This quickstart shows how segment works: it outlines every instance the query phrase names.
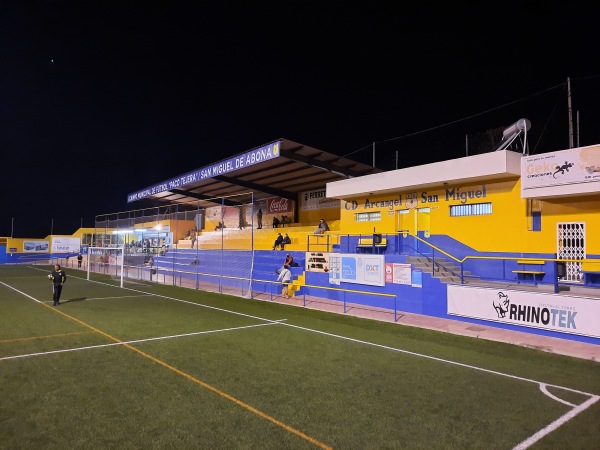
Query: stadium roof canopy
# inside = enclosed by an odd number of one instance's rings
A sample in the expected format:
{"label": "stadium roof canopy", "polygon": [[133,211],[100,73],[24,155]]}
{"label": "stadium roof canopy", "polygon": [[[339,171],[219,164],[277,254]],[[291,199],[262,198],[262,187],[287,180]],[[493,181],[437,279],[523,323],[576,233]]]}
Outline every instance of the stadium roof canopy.
{"label": "stadium roof canopy", "polygon": [[202,207],[208,207],[222,202],[227,205],[237,205],[251,201],[253,192],[255,200],[275,196],[286,198],[298,202],[298,193],[309,190],[324,189],[327,183],[382,172],[380,169],[285,139],[279,139],[270,143],[161,182],[128,195],[128,203],[144,200],[160,205],[193,203]]}

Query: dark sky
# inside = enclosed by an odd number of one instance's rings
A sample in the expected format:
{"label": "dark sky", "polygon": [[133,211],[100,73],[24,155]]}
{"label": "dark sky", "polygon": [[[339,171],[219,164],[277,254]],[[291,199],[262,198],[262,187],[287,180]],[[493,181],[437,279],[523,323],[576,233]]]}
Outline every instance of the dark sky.
{"label": "dark sky", "polygon": [[597,23],[600,9],[591,2],[454,2],[443,8],[427,2],[325,1],[93,1],[0,1],[0,123],[1,173],[0,236],[41,237],[53,232],[71,234],[81,225],[93,227],[95,215],[138,208],[143,205],[125,203],[129,193],[282,137],[368,163],[372,162],[371,142],[376,142],[378,167],[393,169],[398,151],[400,168],[465,156],[465,136],[508,125],[525,116],[531,120],[530,152],[539,153],[568,148],[566,77],[571,77],[573,108],[580,113],[580,145],[600,144],[600,70]]}

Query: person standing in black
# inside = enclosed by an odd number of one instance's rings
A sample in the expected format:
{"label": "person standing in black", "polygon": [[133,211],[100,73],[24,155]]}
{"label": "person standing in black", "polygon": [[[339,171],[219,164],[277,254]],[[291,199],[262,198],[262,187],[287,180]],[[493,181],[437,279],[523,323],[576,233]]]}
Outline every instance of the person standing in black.
{"label": "person standing in black", "polygon": [[53,272],[48,276],[53,285],[53,306],[57,306],[60,305],[60,297],[62,292],[62,288],[67,278],[66,274],[59,264],[55,264]]}
{"label": "person standing in black", "polygon": [[81,253],[79,253],[77,257],[78,269],[82,269],[81,268],[83,257]]}
{"label": "person standing in black", "polygon": [[263,216],[262,209],[259,208],[257,215],[258,229],[262,229],[262,218]]}

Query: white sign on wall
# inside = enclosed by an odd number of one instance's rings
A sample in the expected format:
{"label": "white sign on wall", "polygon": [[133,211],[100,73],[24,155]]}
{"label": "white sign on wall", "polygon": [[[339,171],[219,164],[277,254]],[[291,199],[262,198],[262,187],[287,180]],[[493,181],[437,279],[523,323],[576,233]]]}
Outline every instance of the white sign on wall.
{"label": "white sign on wall", "polygon": [[544,187],[593,182],[600,182],[600,146],[592,146],[588,147],[578,148],[523,157],[521,161],[521,184],[522,190]]}
{"label": "white sign on wall", "polygon": [[457,285],[449,285],[447,291],[448,295],[447,306],[448,314],[533,328],[594,337],[600,337],[600,323],[597,319],[600,315],[600,302],[576,296],[556,295],[499,289],[466,287]]}
{"label": "white sign on wall", "polygon": [[306,271],[321,272],[329,272],[329,253],[323,252],[306,252],[305,256],[306,266]]}
{"label": "white sign on wall", "polygon": [[23,242],[23,252],[27,253],[46,252],[47,254],[49,247],[49,241],[34,241],[28,240]]}
{"label": "white sign on wall", "polygon": [[340,208],[340,199],[332,199],[326,198],[326,189],[318,189],[320,190],[306,191],[301,193],[301,209],[306,211],[309,210],[315,210],[333,208]]}
{"label": "white sign on wall", "polygon": [[52,253],[58,252],[75,253],[79,253],[81,244],[80,238],[65,237],[52,237]]}
{"label": "white sign on wall", "polygon": [[380,286],[385,286],[385,267],[383,255],[341,254],[338,256],[330,256],[330,284],[339,284],[339,282],[345,282],[365,285]]}

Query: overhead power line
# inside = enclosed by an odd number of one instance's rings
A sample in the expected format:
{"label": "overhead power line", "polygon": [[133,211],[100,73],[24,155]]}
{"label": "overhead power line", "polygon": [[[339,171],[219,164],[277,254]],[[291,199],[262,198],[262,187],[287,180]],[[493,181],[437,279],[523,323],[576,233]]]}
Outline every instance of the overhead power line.
{"label": "overhead power line", "polygon": [[374,141],[373,143],[369,144],[342,156],[342,157],[346,157],[373,146],[373,144],[379,144],[407,138],[430,132],[436,130],[475,118],[524,101],[556,89],[564,87],[566,83],[564,82],[548,88],[544,90],[499,106],[449,122],[404,135],[379,141]]}

